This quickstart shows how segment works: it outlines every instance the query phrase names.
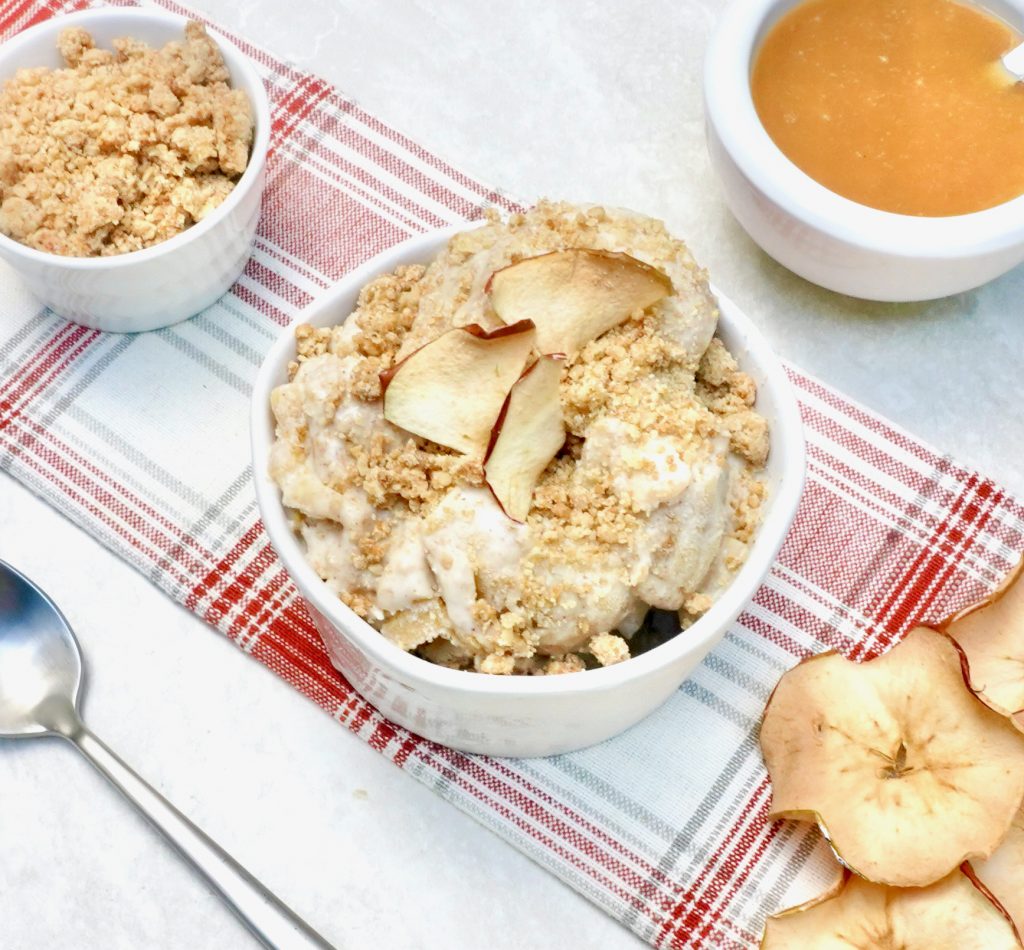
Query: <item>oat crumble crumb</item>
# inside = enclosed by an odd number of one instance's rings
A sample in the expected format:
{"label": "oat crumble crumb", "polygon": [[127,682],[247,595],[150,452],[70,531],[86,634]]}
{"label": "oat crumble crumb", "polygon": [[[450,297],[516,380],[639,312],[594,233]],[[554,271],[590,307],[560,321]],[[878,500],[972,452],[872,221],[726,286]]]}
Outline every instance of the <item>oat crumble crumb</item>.
{"label": "oat crumble crumb", "polygon": [[699,593],[695,593],[687,597],[683,605],[683,609],[690,615],[696,617],[706,613],[710,608],[712,604],[711,598],[705,594]]}
{"label": "oat crumble crumb", "polygon": [[544,664],[542,672],[546,675],[554,675],[575,672],[579,672],[585,670],[585,664],[581,657],[577,654],[566,654],[558,656],[552,657]]}
{"label": "oat crumble crumb", "polygon": [[603,633],[592,637],[587,646],[588,650],[602,666],[609,666],[623,661],[630,658],[629,644],[620,636],[609,633]]}
{"label": "oat crumble crumb", "polygon": [[723,428],[729,435],[732,449],[756,466],[761,466],[766,462],[769,446],[769,434],[766,420],[752,408],[756,397],[756,387],[752,378],[739,369],[735,359],[718,338],[713,338],[701,360],[696,379],[696,391],[699,398],[719,419]]}
{"label": "oat crumble crumb", "polygon": [[477,667],[479,672],[488,673],[494,675],[511,675],[515,670],[515,661],[512,656],[504,654],[491,654],[484,657],[479,663]]}

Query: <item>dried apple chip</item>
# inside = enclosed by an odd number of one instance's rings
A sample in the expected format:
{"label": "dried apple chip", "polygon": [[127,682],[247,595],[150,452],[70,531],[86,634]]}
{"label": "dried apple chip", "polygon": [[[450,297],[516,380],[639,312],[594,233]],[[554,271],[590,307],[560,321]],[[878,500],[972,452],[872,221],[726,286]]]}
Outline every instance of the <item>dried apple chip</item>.
{"label": "dried apple chip", "polygon": [[871,881],[902,886],[925,886],[945,876],[967,859],[989,856],[1002,840],[1024,798],[1024,739],[1007,721],[981,703],[966,686],[957,649],[946,635],[920,626],[883,657],[859,665],[832,653],[810,658],[784,675],[769,701],[761,730],[761,746],[773,785],[772,816],[817,820],[842,864]]}
{"label": "dried apple chip", "polygon": [[1005,913],[963,871],[957,870],[935,883],[923,888],[894,888],[871,883],[850,874],[838,891],[769,918],[766,924],[761,950],[939,950],[965,950],[970,947],[991,950],[1020,950],[1022,945]]}
{"label": "dried apple chip", "polygon": [[1024,806],[1018,813],[1006,837],[989,859],[972,861],[973,869],[981,882],[1006,909],[1018,930],[1019,934],[1024,935]]}
{"label": "dried apple chip", "polygon": [[947,633],[959,644],[967,659],[970,685],[992,709],[1012,719],[1017,728],[1024,732],[1024,561],[1022,561],[992,597],[954,617],[945,627]]}
{"label": "dried apple chip", "polygon": [[489,443],[493,426],[511,388],[522,372],[536,339],[534,324],[527,319],[489,332],[475,324],[449,330],[412,353],[381,376],[385,419],[405,430],[464,453],[483,455]]}
{"label": "dried apple chip", "polygon": [[491,442],[484,460],[485,481],[504,512],[515,521],[524,522],[531,508],[534,488],[541,474],[565,443],[565,434],[559,392],[563,359],[544,355],[529,367],[512,387],[492,431]]}
{"label": "dried apple chip", "polygon": [[625,253],[579,248],[572,248],[523,259],[492,274],[487,285],[495,312],[506,324],[529,318],[537,325],[537,344],[540,352],[572,355],[584,345],[625,320],[635,311],[647,308],[673,292],[672,282],[661,271]]}

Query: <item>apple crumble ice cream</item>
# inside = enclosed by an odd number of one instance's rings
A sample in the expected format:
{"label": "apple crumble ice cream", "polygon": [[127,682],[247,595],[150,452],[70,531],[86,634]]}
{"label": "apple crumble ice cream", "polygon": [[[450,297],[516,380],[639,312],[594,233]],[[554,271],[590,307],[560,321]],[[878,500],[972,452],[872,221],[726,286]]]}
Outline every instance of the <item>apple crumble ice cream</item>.
{"label": "apple crumble ice cream", "polygon": [[367,284],[352,315],[335,327],[299,326],[289,381],[271,394],[277,432],[270,467],[313,568],[348,606],[399,647],[444,666],[494,673],[562,673],[628,659],[630,640],[651,607],[678,612],[683,628],[708,609],[743,562],[759,522],[769,441],[766,421],[754,410],[755,386],[715,334],[718,313],[703,271],[661,222],[630,212],[543,202],[529,211],[458,234],[429,266],[404,266]]}
{"label": "apple crumble ice cream", "polygon": [[21,69],[0,89],[0,233],[39,251],[74,257],[107,256],[143,249],[173,237],[204,217],[224,201],[247,166],[253,134],[252,108],[244,91],[230,88],[230,77],[218,47],[200,22],[187,23],[182,42],[171,42],[156,50],[133,38],[115,38],[112,51],[95,47],[91,34],[78,26],[62,30],[57,45],[67,67]]}

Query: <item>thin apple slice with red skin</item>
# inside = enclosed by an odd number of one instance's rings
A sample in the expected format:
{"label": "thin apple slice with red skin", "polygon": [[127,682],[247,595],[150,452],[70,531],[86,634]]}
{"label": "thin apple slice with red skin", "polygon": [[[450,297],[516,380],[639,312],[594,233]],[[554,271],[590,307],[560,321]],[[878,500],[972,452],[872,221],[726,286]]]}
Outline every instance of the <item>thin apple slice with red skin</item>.
{"label": "thin apple slice with red skin", "polygon": [[981,882],[1005,908],[1017,928],[1019,934],[1024,935],[1024,806],[1018,813],[1006,837],[993,854],[988,859],[972,861],[972,865],[975,873]]}
{"label": "thin apple slice with red skin", "polygon": [[1012,721],[1020,731],[1024,732],[1024,561],[1021,561],[991,597],[961,612],[942,626],[959,646],[965,655],[970,685],[986,704]]}
{"label": "thin apple slice with red skin", "polygon": [[769,700],[760,732],[761,747],[773,786],[772,816],[817,820],[841,863],[873,882],[909,887],[929,885],[970,859],[989,857],[1005,836],[1024,798],[1024,738],[1003,718],[979,701],[965,682],[958,650],[946,634],[919,626],[887,654],[859,665],[832,653],[809,658],[784,675]]}
{"label": "thin apple slice with red skin", "polygon": [[565,440],[565,429],[562,415],[559,388],[564,356],[548,355],[540,358],[526,370],[512,388],[495,424],[484,466],[485,479],[493,495],[506,514],[515,521],[524,522],[531,507],[534,488],[541,474],[562,447]]}
{"label": "thin apple slice with red skin", "polygon": [[673,292],[671,280],[659,270],[624,253],[578,248],[573,248],[523,259],[492,274],[487,285],[494,311],[503,322],[510,324],[523,319],[532,319],[537,327],[537,345],[540,352],[574,354],[587,343],[626,320],[634,311],[646,309]]}
{"label": "thin apple slice with red skin", "polygon": [[969,946],[989,950],[1021,950],[1021,942],[1003,908],[965,872],[958,869],[937,882],[922,888],[896,888],[871,883],[849,874],[839,890],[768,918],[760,950],[850,950],[854,948],[899,948],[903,950],[963,950]]}
{"label": "thin apple slice with red skin", "polygon": [[381,376],[385,419],[404,430],[466,454],[483,456],[489,444],[493,427],[511,388],[520,376],[536,340],[534,323],[524,320],[489,332],[475,324],[449,330],[412,353]]}

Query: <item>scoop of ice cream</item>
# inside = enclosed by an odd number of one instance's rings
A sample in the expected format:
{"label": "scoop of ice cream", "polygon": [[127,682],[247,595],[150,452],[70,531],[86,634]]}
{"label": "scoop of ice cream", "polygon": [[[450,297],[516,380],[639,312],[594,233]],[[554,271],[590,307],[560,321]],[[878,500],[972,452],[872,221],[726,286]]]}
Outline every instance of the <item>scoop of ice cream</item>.
{"label": "scoop of ice cream", "polygon": [[[404,268],[368,284],[347,323],[332,329],[303,329],[293,379],[272,394],[278,432],[271,466],[315,568],[344,601],[399,646],[439,663],[491,672],[562,672],[622,660],[648,606],[681,611],[689,618],[706,608],[739,567],[756,526],[763,485],[758,473],[768,447],[766,426],[753,408],[754,386],[713,334],[718,315],[704,275],[682,243],[672,238],[661,223],[631,212],[543,203],[532,211],[458,234],[427,268]],[[500,325],[485,288],[492,273],[518,260],[569,247],[625,252],[670,277],[673,293],[583,346],[566,361],[558,393],[569,440],[540,476],[525,524],[508,519],[483,483],[482,459],[447,449],[394,427],[383,416],[377,374],[453,327],[475,324],[490,330]]]}

